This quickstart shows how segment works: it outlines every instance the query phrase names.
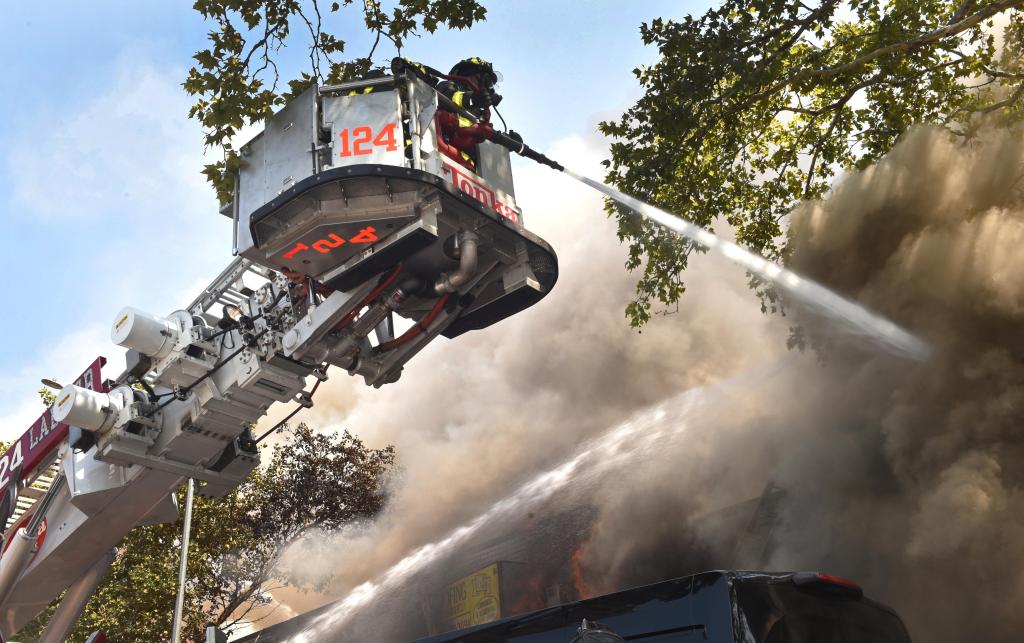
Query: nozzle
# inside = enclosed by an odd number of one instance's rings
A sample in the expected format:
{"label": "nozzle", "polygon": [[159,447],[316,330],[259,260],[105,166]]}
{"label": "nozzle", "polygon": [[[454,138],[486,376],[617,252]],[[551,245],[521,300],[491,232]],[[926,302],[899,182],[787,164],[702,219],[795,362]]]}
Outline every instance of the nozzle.
{"label": "nozzle", "polygon": [[527,158],[546,165],[560,171],[564,171],[564,167],[551,159],[527,146],[519,135],[513,131],[507,134],[499,132],[494,132],[491,141]]}

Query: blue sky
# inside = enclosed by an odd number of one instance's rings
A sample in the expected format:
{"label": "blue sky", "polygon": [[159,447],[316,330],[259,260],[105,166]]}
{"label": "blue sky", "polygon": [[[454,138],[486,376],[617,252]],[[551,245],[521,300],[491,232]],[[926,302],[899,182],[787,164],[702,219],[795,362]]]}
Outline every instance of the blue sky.
{"label": "blue sky", "polygon": [[[124,304],[164,314],[182,305],[230,260],[230,231],[200,173],[204,153],[199,127],[186,118],[190,101],[179,86],[209,28],[187,3],[108,1],[60,5],[19,3],[6,8],[0,58],[7,62],[0,111],[0,235],[9,309],[0,319],[0,440],[20,434],[40,408],[34,394],[40,377],[73,378],[99,350],[111,358],[121,353],[108,340],[109,321]],[[488,20],[467,32],[443,32],[409,40],[402,54],[443,69],[471,54],[492,60],[504,75],[502,112],[510,125],[541,151],[570,136],[593,138],[597,121],[618,115],[640,94],[631,69],[656,59],[656,51],[641,44],[638,25],[655,17],[677,17],[706,10],[707,1],[622,3],[604,0],[564,3],[519,0],[488,3]],[[305,50],[297,46],[280,52],[284,80],[308,66]],[[366,55],[371,41],[360,29],[336,28],[353,55]],[[382,43],[376,55],[384,63],[396,53]]]}

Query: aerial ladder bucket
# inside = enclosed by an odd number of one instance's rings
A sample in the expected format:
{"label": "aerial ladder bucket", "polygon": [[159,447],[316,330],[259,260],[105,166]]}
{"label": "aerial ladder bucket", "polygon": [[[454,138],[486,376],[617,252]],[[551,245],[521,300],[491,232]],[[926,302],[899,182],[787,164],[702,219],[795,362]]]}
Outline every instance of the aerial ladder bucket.
{"label": "aerial ladder bucket", "polygon": [[[365,376],[369,384],[378,385],[397,379],[403,363],[436,335],[451,337],[487,327],[536,303],[550,291],[557,278],[557,258],[549,244],[523,227],[523,215],[516,202],[508,149],[486,140],[477,147],[477,162],[472,169],[443,153],[435,117],[441,97],[421,78],[406,73],[308,89],[267,121],[263,132],[241,148],[234,201],[223,211],[234,219],[237,252],[253,262],[309,282],[310,304],[317,307],[320,297],[334,297],[328,321],[317,319],[315,332],[285,338],[284,354],[311,367],[324,361]],[[361,326],[353,325],[353,313],[378,304],[378,309]],[[410,332],[395,337],[395,316],[414,324]],[[370,330],[376,332],[376,343],[366,340]]]}

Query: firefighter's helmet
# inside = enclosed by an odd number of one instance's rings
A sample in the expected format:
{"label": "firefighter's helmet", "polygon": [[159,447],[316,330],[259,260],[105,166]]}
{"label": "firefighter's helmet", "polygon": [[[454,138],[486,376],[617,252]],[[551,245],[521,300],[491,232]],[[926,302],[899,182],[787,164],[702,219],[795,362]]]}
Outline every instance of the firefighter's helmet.
{"label": "firefighter's helmet", "polygon": [[462,60],[454,65],[449,73],[454,76],[470,77],[475,76],[482,76],[486,82],[488,87],[492,87],[500,81],[501,77],[494,69],[491,63],[478,57],[473,57]]}

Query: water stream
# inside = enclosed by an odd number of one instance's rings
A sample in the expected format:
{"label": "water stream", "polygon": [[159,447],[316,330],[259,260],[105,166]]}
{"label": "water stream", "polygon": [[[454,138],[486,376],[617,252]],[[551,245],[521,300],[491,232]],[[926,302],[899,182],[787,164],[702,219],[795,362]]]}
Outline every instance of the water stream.
{"label": "water stream", "polygon": [[642,411],[583,445],[569,458],[552,468],[533,477],[477,517],[453,530],[443,538],[420,547],[396,563],[376,579],[357,586],[346,597],[312,620],[303,631],[289,639],[289,643],[310,643],[327,640],[343,640],[348,621],[383,594],[402,587],[407,581],[433,564],[444,560],[485,527],[522,517],[557,494],[577,492],[614,473],[625,472],[650,459],[655,459],[673,445],[686,438],[691,430],[715,425],[719,413],[726,413],[735,407],[737,395],[746,396],[755,388],[767,384],[792,361],[790,356],[708,387],[694,388]]}
{"label": "water stream", "polygon": [[565,169],[565,173],[658,224],[686,237],[706,248],[722,255],[789,293],[802,302],[839,321],[890,351],[917,360],[926,360],[931,350],[926,343],[892,322],[871,312],[859,304],[844,298],[833,291],[821,285],[718,236],[707,230],[601,183]]}

